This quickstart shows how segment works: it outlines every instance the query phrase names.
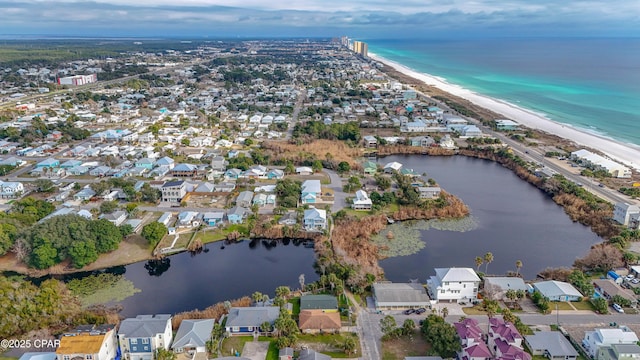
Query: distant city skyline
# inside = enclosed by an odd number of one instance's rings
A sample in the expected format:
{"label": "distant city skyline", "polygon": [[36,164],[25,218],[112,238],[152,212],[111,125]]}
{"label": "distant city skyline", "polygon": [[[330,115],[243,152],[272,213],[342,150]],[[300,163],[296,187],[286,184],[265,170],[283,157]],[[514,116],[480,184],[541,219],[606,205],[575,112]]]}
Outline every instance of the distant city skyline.
{"label": "distant city skyline", "polygon": [[281,1],[247,0],[184,0],[179,2],[163,0],[96,0],[92,1],[76,0],[0,0],[0,35],[131,36],[284,37],[325,37],[345,34],[363,39],[376,38],[462,37],[477,36],[640,36],[640,3],[636,0],[620,0],[613,3],[604,0],[570,1],[560,2],[549,0],[482,0],[472,1],[450,0],[446,1],[422,0]]}

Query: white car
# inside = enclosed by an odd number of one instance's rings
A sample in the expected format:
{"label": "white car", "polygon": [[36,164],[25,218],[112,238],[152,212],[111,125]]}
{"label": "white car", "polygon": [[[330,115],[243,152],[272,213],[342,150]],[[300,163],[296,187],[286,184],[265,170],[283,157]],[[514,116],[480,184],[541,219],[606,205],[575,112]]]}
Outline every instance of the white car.
{"label": "white car", "polygon": [[625,277],[627,280],[631,280],[635,278],[636,277],[632,274],[630,274]]}
{"label": "white car", "polygon": [[634,284],[636,284],[640,283],[640,279],[636,278],[635,278],[630,281]]}
{"label": "white car", "polygon": [[620,313],[624,313],[624,309],[619,305],[614,303],[612,306],[616,311]]}

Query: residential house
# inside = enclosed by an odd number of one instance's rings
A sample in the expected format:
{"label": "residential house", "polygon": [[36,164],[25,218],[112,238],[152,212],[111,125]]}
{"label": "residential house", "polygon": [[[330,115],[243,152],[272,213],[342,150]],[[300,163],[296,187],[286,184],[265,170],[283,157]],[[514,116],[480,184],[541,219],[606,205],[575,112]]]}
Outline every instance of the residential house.
{"label": "residential house", "polygon": [[420,187],[416,187],[416,191],[418,192],[421,199],[435,199],[439,197],[441,193],[441,189],[440,187],[430,186],[432,187],[428,187],[418,186]]}
{"label": "residential house", "polygon": [[475,125],[466,125],[460,129],[461,136],[469,138],[470,137],[478,137],[482,136],[482,131]]}
{"label": "residential house", "polygon": [[260,207],[262,207],[266,205],[267,203],[267,194],[261,193],[256,193],[253,197],[252,201],[252,205],[256,205]]}
{"label": "residential house", "polygon": [[629,345],[636,344],[639,340],[635,332],[625,326],[621,326],[618,328],[602,328],[591,331],[586,331],[585,336],[582,341],[582,345],[588,354],[595,360],[599,360],[600,349],[604,347],[609,347],[614,344],[625,344]]}
{"label": "residential house", "polygon": [[317,352],[308,348],[305,348],[300,351],[298,358],[298,360],[331,360],[331,357],[327,355]]}
{"label": "residential house", "polygon": [[64,169],[69,169],[78,166],[82,165],[82,161],[72,159],[67,161],[66,161],[59,166]]}
{"label": "residential house", "polygon": [[155,160],[150,158],[141,158],[135,162],[135,167],[139,168],[143,168],[149,170],[151,170],[155,165]]}
{"label": "residential house", "polygon": [[493,359],[493,355],[483,340],[483,335],[477,320],[470,318],[466,318],[458,322],[454,323],[454,326],[461,343],[461,348],[457,355],[457,359],[474,360],[488,360]]}
{"label": "residential house", "polygon": [[112,169],[108,166],[99,166],[89,171],[89,175],[97,177],[103,177],[107,175],[112,172]]}
{"label": "residential house", "polygon": [[165,202],[179,203],[186,194],[187,193],[186,188],[186,182],[181,180],[179,181],[171,181],[167,182],[163,185],[161,189],[162,195],[162,201]]}
{"label": "residential house", "polygon": [[497,130],[504,131],[512,131],[519,130],[519,124],[511,120],[505,119],[499,119],[495,121],[497,129]]}
{"label": "residential house", "polygon": [[36,164],[36,168],[55,168],[60,166],[60,161],[54,158],[48,158]]}
{"label": "residential house", "polygon": [[601,296],[610,301],[614,296],[619,296],[629,301],[632,306],[635,306],[638,300],[636,296],[632,291],[625,289],[620,286],[614,281],[610,279],[593,279],[593,285],[595,289]]}
{"label": "residential house", "polygon": [[531,335],[525,336],[525,341],[533,356],[544,356],[551,360],[576,360],[578,357],[578,352],[561,332],[557,331],[539,331]]}
{"label": "residential house", "polygon": [[377,172],[377,165],[375,162],[369,161],[365,161],[363,164],[363,170],[365,175],[375,175]]}
{"label": "residential house", "polygon": [[172,169],[175,165],[175,163],[173,159],[168,157],[162,157],[155,162],[156,166],[161,167],[167,167],[168,169]]}
{"label": "residential house", "polygon": [[338,302],[336,297],[334,296],[323,294],[318,295],[304,295],[300,297],[300,310],[321,310],[327,312],[338,312]]}
{"label": "residential house", "polygon": [[106,214],[102,214],[99,219],[105,219],[112,223],[116,226],[119,226],[125,222],[127,218],[127,213],[124,211],[120,210],[112,213]]}
{"label": "residential house", "polygon": [[427,281],[427,285],[429,292],[431,298],[438,301],[448,300],[449,302],[453,301],[464,302],[473,300],[477,298],[478,290],[480,279],[472,268],[454,268],[435,268],[436,275],[430,277]]}
{"label": "residential house", "polygon": [[518,291],[528,291],[528,288],[522,278],[518,277],[491,277],[485,276],[483,280],[484,280],[484,293],[487,298],[500,301],[506,299],[506,295],[507,291],[511,290]]}
{"label": "residential house", "polygon": [[307,231],[316,230],[325,230],[327,226],[327,222],[326,211],[314,208],[311,208],[304,211],[304,215],[303,220],[304,226]]}
{"label": "residential house", "polygon": [[375,283],[371,286],[376,309],[381,310],[419,308],[430,308],[430,299],[426,292],[424,286],[418,283]]}
{"label": "residential house", "polygon": [[296,174],[301,175],[309,175],[313,174],[313,170],[311,167],[305,166],[301,166],[303,167],[297,167],[295,170]]}
{"label": "residential house", "polygon": [[210,193],[215,191],[215,185],[211,183],[205,182],[197,186],[197,188],[193,191],[196,193]]}
{"label": "residential house", "polygon": [[232,307],[229,311],[225,325],[225,328],[228,333],[232,335],[245,335],[260,331],[260,326],[266,322],[272,325],[279,316],[280,312],[280,307],[274,306],[266,306],[262,307]]}
{"label": "residential house", "polygon": [[372,208],[372,202],[365,190],[357,190],[355,196],[353,200],[352,207],[355,210],[371,210]]}
{"label": "residential house", "polygon": [[228,179],[238,179],[242,173],[242,170],[236,168],[232,168],[225,171],[224,176]]}
{"label": "residential house", "polygon": [[170,171],[170,172],[172,176],[181,177],[196,177],[198,174],[198,165],[188,164],[184,163],[186,164],[179,164],[174,166]]}
{"label": "residential house", "polygon": [[96,360],[112,360],[116,358],[118,347],[116,342],[115,329],[115,325],[103,325],[99,326],[88,325],[77,327],[73,332],[66,333],[61,336],[59,345],[56,350],[56,356],[57,360],[85,359]]}
{"label": "residential house", "polygon": [[75,200],[80,201],[87,201],[94,197],[97,193],[87,185],[87,186],[74,195]]}
{"label": "residential house", "polygon": [[303,333],[308,333],[325,332],[329,331],[334,332],[339,332],[342,326],[339,312],[327,312],[323,310],[300,310],[298,326]]}
{"label": "residential house", "polygon": [[514,360],[530,360],[532,359],[530,354],[524,351],[522,341],[523,343],[523,337],[512,323],[503,320],[497,317],[493,317],[489,319],[489,329],[487,339],[487,344],[489,348],[493,350],[497,359]]}
{"label": "residential house", "polygon": [[214,211],[212,212],[205,212],[203,215],[203,222],[209,226],[216,226],[222,223],[225,215],[224,211]]}
{"label": "residential house", "polygon": [[368,135],[363,137],[363,143],[364,147],[369,148],[373,148],[377,147],[378,143],[377,138],[374,136]]}
{"label": "residential house", "polygon": [[0,165],[4,165],[13,166],[15,167],[23,165],[26,162],[16,157],[10,157],[0,161]]}
{"label": "residential house", "polygon": [[171,315],[165,314],[158,314],[156,315],[139,315],[134,318],[128,318],[122,321],[118,330],[118,340],[122,354],[124,360],[153,360],[158,349],[163,349],[168,350],[170,346],[172,338]]}
{"label": "residential house", "polygon": [[236,188],[236,184],[232,182],[222,182],[215,185],[215,191],[218,192],[231,192]]}
{"label": "residential house", "polygon": [[386,173],[391,173],[400,171],[403,165],[401,163],[397,162],[391,162],[384,165],[383,170]]}
{"label": "residential house", "polygon": [[610,346],[604,346],[600,348],[597,356],[598,360],[629,360],[636,359],[640,358],[640,346],[637,344],[613,344]]}
{"label": "residential house", "polygon": [[320,180],[305,180],[301,187],[301,204],[312,204],[316,203],[318,199],[321,195],[321,184]]}
{"label": "residential house", "polygon": [[538,282],[533,284],[534,289],[540,292],[542,296],[547,298],[551,301],[578,301],[582,300],[583,295],[574,287],[570,284],[565,282],[555,281],[544,281],[542,282]]}
{"label": "residential house", "polygon": [[640,206],[633,204],[619,202],[614,205],[614,215],[613,217],[615,221],[623,225],[629,225],[631,217],[634,215],[640,214]]}
{"label": "residential house", "polygon": [[251,207],[251,203],[254,194],[253,191],[244,191],[240,192],[236,200],[236,205],[240,207],[247,208]]}
{"label": "residential house", "polygon": [[179,328],[174,338],[171,348],[174,352],[179,353],[188,352],[205,353],[206,351],[207,342],[211,340],[213,327],[215,323],[215,319],[196,319],[198,320],[184,319],[181,323]]}
{"label": "residential house", "polygon": [[199,213],[194,211],[183,211],[179,213],[177,217],[178,221],[177,222],[178,226],[183,227],[198,227],[200,224],[199,219]]}
{"label": "residential house", "polygon": [[0,198],[13,198],[18,196],[24,193],[24,186],[21,182],[7,181],[0,181]]}
{"label": "residential house", "polygon": [[269,179],[277,179],[275,180],[283,179],[285,174],[284,175],[284,171],[279,169],[273,169],[269,171],[268,170],[267,177]]}
{"label": "residential house", "polygon": [[228,164],[228,163],[224,157],[220,156],[213,156],[211,160],[211,166],[212,170],[217,171],[225,171]]}
{"label": "residential house", "polygon": [[447,134],[443,137],[442,137],[439,144],[441,148],[448,149],[456,149],[457,147],[454,141],[450,136],[451,135]]}
{"label": "residential house", "polygon": [[409,143],[411,146],[422,147],[429,147],[434,145],[435,141],[431,137],[427,136],[419,136],[417,137],[413,137],[409,139]]}
{"label": "residential house", "polygon": [[227,218],[230,224],[238,224],[242,223],[247,215],[248,211],[244,208],[239,206],[235,206],[227,211]]}
{"label": "residential house", "polygon": [[57,354],[54,352],[27,352],[23,354],[22,354],[18,360],[57,360]]}
{"label": "residential house", "polygon": [[295,212],[291,211],[283,215],[278,221],[279,225],[284,225],[291,226],[296,224],[297,222],[297,215]]}

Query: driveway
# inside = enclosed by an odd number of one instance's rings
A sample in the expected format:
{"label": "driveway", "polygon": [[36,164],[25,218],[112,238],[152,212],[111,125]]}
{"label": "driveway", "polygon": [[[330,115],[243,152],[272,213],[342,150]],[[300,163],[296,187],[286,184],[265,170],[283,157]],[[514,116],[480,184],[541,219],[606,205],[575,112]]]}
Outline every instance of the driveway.
{"label": "driveway", "polygon": [[346,199],[349,195],[343,191],[342,179],[335,171],[327,169],[323,169],[325,173],[329,176],[330,180],[330,184],[327,186],[334,191],[334,202],[332,206],[332,213],[336,213],[337,211],[341,210],[346,207]]}
{"label": "driveway", "polygon": [[259,341],[254,341],[250,342],[246,342],[242,350],[241,356],[253,360],[265,360],[268,350],[269,346],[269,342]]}

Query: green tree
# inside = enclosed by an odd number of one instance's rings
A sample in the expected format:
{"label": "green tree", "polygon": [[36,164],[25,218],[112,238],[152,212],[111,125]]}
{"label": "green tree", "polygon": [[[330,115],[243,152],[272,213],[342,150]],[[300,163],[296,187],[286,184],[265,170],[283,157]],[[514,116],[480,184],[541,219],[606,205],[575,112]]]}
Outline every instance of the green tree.
{"label": "green tree", "polygon": [[275,290],[275,295],[284,299],[285,299],[289,296],[291,291],[289,287],[287,286],[278,286]]}
{"label": "green tree", "polygon": [[408,335],[412,334],[416,326],[415,322],[411,319],[406,319],[403,323],[401,330],[402,335]]}
{"label": "green tree", "polygon": [[519,276],[520,269],[522,268],[523,264],[524,263],[520,260],[517,260],[515,266],[516,264],[516,276]]}
{"label": "green tree", "polygon": [[95,243],[88,241],[74,241],[68,251],[73,265],[77,268],[81,268],[95,261],[98,257],[98,253],[95,247]]}
{"label": "green tree", "polygon": [[45,239],[39,239],[39,241],[35,244],[29,261],[30,265],[38,269],[46,269],[52,266],[57,263],[58,259],[58,253],[57,249],[53,246],[49,240]]}
{"label": "green tree", "polygon": [[348,172],[351,171],[351,167],[348,162],[343,161],[338,164],[337,172],[340,174],[343,174]]}
{"label": "green tree", "polygon": [[493,254],[491,252],[487,252],[484,256],[483,261],[484,259],[485,265],[485,274],[489,273],[488,272],[488,266],[492,261],[493,263],[494,258]]}
{"label": "green tree", "polygon": [[156,360],[176,360],[177,358],[177,354],[172,351],[164,349],[165,348],[160,347],[156,352]]}
{"label": "green tree", "polygon": [[352,355],[355,350],[357,345],[355,339],[351,336],[345,336],[340,346],[347,355]]}
{"label": "green tree", "polygon": [[608,304],[607,300],[601,297],[600,298],[594,299],[591,300],[592,303],[596,312],[600,314],[607,314],[608,312]]}
{"label": "green tree", "polygon": [[314,173],[316,173],[322,171],[323,165],[322,166],[322,161],[318,160],[314,160],[316,161],[313,161],[312,166],[311,166]]}
{"label": "green tree", "polygon": [[427,341],[431,344],[432,351],[436,354],[444,358],[450,358],[454,357],[456,352],[460,350],[461,345],[455,329],[453,326],[445,322],[443,318],[433,314],[431,314],[423,321],[422,328],[422,332]]}
{"label": "green tree", "polygon": [[54,191],[55,187],[55,185],[51,180],[47,179],[37,179],[34,183],[37,192],[49,193]]}
{"label": "green tree", "polygon": [[103,201],[100,206],[100,212],[104,214],[109,214],[115,212],[118,208],[118,202],[116,201]]}
{"label": "green tree", "polygon": [[167,228],[164,224],[154,221],[144,226],[142,230],[141,234],[154,248],[167,233]]}
{"label": "green tree", "polygon": [[386,337],[390,336],[395,332],[397,328],[397,324],[395,319],[394,317],[390,315],[386,315],[383,319],[380,320],[380,327],[382,332]]}
{"label": "green tree", "polygon": [[101,220],[92,221],[89,225],[89,229],[95,237],[95,249],[100,253],[106,253],[117,249],[119,244],[122,239],[122,234],[116,225],[105,219],[99,219]]}
{"label": "green tree", "polygon": [[479,268],[484,262],[483,258],[479,256],[476,256],[475,258],[475,262],[477,269],[478,272],[479,270]]}
{"label": "green tree", "polygon": [[251,297],[255,304],[261,301],[263,297],[263,294],[260,292],[257,291],[253,293]]}

